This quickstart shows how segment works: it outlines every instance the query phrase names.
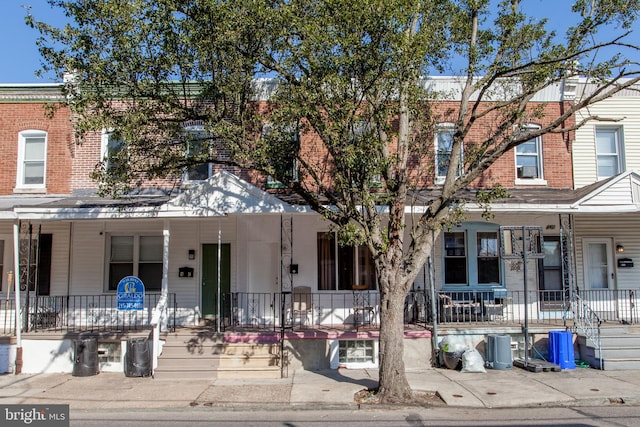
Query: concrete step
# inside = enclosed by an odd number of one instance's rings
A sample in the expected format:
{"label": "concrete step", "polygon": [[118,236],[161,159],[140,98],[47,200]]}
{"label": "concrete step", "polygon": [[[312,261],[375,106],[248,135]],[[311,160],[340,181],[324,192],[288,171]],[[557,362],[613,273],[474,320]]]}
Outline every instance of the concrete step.
{"label": "concrete step", "polygon": [[155,371],[155,376],[159,378],[191,378],[195,379],[210,378],[280,378],[280,364],[279,353],[280,347],[278,343],[258,343],[251,340],[236,342],[227,342],[223,334],[213,333],[209,330],[197,328],[191,329],[180,329],[174,333],[166,334],[162,337],[164,342],[162,352],[158,360],[158,367]]}
{"label": "concrete step", "polygon": [[636,358],[624,359],[616,359],[604,358],[603,361],[604,370],[611,371],[634,370],[640,369],[640,359]]}
{"label": "concrete step", "polygon": [[596,349],[596,344],[582,335],[578,335],[577,340],[580,358],[586,361],[592,366],[599,367],[601,356],[603,369],[608,370],[621,370],[640,369],[640,327],[633,325],[615,325],[602,328],[600,338],[601,352]]}

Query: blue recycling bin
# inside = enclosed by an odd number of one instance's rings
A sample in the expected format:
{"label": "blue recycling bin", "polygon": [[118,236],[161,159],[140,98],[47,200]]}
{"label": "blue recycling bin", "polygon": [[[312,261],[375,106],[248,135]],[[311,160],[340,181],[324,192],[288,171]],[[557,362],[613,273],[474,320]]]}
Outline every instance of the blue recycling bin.
{"label": "blue recycling bin", "polygon": [[576,367],[574,358],[573,337],[572,332],[561,330],[556,330],[552,331],[549,331],[548,342],[548,349],[549,361],[554,364],[559,365],[561,369],[575,369]]}

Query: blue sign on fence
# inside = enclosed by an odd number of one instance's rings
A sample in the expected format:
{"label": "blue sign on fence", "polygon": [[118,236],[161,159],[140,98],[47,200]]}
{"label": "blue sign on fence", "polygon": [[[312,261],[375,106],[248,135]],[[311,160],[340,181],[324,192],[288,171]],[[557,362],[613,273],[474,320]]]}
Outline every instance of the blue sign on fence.
{"label": "blue sign on fence", "polygon": [[144,310],[144,297],[145,289],[143,283],[138,277],[132,276],[127,276],[120,280],[117,289],[117,310]]}

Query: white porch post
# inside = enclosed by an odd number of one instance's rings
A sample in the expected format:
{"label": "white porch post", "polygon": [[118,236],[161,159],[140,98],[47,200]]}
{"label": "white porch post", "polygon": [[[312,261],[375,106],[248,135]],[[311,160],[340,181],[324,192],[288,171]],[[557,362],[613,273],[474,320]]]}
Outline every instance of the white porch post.
{"label": "white porch post", "polygon": [[154,325],[153,332],[152,359],[153,371],[158,367],[158,359],[160,351],[160,331],[166,331],[167,325],[167,319],[166,312],[168,304],[168,279],[169,257],[170,229],[170,225],[169,220],[165,220],[163,224],[163,269],[161,285],[161,293],[160,302],[156,307],[157,310],[164,310],[164,313],[155,313],[154,318],[158,320],[158,324]]}
{"label": "white porch post", "polygon": [[15,367],[15,374],[20,374],[22,367],[22,351],[21,334],[22,324],[20,310],[20,278],[19,247],[20,240],[19,231],[19,222],[16,220],[13,225],[14,249],[14,281],[15,291],[14,295],[15,301],[16,340],[17,344]]}
{"label": "white porch post", "polygon": [[[168,281],[169,259],[170,230],[170,221],[166,219],[163,225],[163,273],[161,285],[161,299],[163,298],[168,302]],[[161,320],[162,324],[162,329],[166,331],[166,327],[167,321],[166,316],[163,316]]]}

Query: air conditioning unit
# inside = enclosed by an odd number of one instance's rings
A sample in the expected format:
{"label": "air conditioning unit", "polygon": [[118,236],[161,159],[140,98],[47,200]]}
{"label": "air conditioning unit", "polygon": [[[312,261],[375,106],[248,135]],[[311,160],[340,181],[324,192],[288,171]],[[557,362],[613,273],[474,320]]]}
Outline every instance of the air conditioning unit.
{"label": "air conditioning unit", "polygon": [[521,168],[521,172],[520,177],[523,178],[537,178],[537,167],[533,166],[522,166]]}

